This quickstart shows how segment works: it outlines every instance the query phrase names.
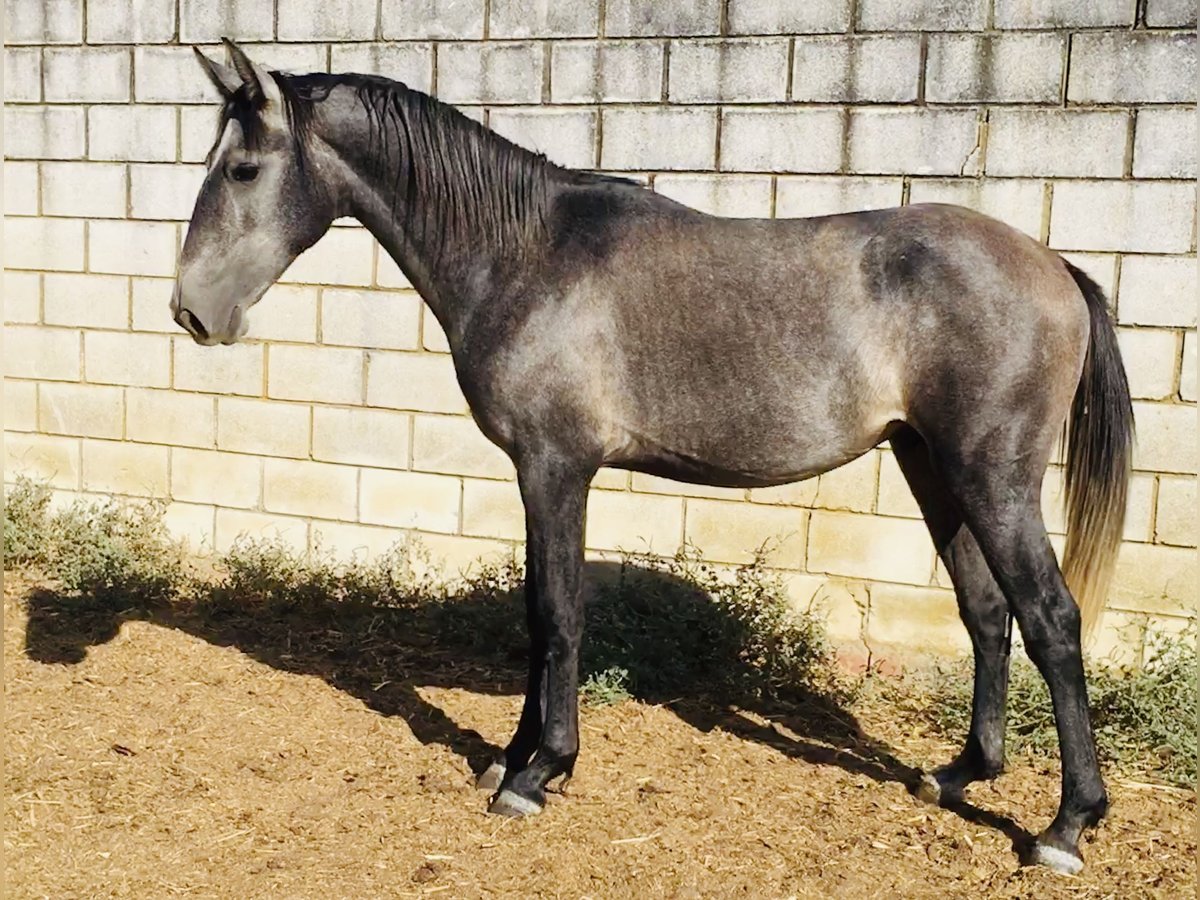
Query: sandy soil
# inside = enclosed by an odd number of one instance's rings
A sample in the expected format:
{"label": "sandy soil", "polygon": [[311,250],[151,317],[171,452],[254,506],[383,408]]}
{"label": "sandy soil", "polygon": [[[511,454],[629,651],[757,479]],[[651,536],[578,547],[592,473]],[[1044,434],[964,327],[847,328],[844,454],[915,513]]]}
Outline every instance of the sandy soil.
{"label": "sandy soil", "polygon": [[952,747],[885,707],[772,716],[707,706],[698,698],[658,706],[634,702],[583,711],[584,749],[575,779],[534,819],[489,818],[471,779],[512,728],[520,703],[517,666],[498,674],[415,640],[368,653],[348,653],[329,621],[226,622],[161,615],[128,617],[80,613],[51,599],[25,603],[28,586],[8,580],[5,599],[6,762],[5,853],[11,897],[254,897],[291,898],[454,897],[1178,897],[1195,891],[1194,795],[1111,775],[1112,814],[1085,847],[1085,874],[1071,879],[1019,865],[1016,851],[1052,814],[1058,787],[1057,763],[1017,761],[1012,772],[969,793],[970,806],[954,811],[923,807],[906,790],[917,766],[947,759]]}

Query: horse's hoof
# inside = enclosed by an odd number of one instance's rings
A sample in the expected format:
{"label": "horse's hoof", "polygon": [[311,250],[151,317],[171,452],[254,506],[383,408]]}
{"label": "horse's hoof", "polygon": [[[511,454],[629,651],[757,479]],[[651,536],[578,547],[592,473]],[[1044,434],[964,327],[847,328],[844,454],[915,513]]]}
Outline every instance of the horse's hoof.
{"label": "horse's hoof", "polygon": [[492,800],[487,811],[492,814],[514,817],[521,817],[535,815],[542,811],[542,805],[533,800],[524,797],[508,789],[502,789]]}
{"label": "horse's hoof", "polygon": [[1030,856],[1030,863],[1043,866],[1059,874],[1066,875],[1077,875],[1083,868],[1083,861],[1077,854],[1038,841],[1034,846]]}
{"label": "horse's hoof", "polygon": [[493,763],[476,778],[476,788],[493,793],[498,790],[506,773],[506,767],[504,763],[497,761]]}
{"label": "horse's hoof", "polygon": [[923,773],[920,781],[917,787],[916,794],[918,799],[926,803],[937,806],[941,805],[943,793],[941,785],[934,775],[927,773]]}

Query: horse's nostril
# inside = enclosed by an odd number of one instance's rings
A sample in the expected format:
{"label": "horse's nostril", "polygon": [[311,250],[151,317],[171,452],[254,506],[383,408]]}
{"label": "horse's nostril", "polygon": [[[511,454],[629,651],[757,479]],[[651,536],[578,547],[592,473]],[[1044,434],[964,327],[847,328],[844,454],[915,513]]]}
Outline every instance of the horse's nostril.
{"label": "horse's nostril", "polygon": [[178,322],[187,330],[203,341],[209,337],[208,333],[198,318],[190,311],[186,309],[182,309],[178,316]]}

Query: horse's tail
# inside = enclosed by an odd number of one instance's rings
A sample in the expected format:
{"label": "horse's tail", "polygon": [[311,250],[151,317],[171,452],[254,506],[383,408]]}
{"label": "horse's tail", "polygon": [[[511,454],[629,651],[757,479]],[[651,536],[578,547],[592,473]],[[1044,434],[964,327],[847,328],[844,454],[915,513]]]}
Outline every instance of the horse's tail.
{"label": "horse's tail", "polygon": [[1065,428],[1066,444],[1065,496],[1067,529],[1063,566],[1064,577],[1080,608],[1083,637],[1091,635],[1103,611],[1123,531],[1134,438],[1134,422],[1129,386],[1103,291],[1086,273],[1063,260],[1086,300],[1090,322],[1090,335],[1081,376]]}

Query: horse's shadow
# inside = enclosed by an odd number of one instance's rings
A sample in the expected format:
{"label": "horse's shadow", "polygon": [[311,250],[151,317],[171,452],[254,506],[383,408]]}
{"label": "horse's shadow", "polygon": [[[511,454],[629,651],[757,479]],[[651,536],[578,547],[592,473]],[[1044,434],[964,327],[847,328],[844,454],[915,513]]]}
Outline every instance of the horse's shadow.
{"label": "horse's shadow", "polygon": [[[420,693],[420,687],[447,687],[487,694],[519,695],[524,689],[527,641],[524,630],[524,605],[519,590],[483,590],[437,603],[395,597],[385,604],[317,597],[260,608],[231,597],[161,603],[130,602],[117,595],[82,597],[37,587],[27,595],[26,656],[44,664],[77,664],[90,648],[111,641],[125,621],[140,620],[192,634],[218,646],[230,646],[279,671],[319,676],[382,715],[402,717],[418,741],[448,747],[479,773],[500,750],[474,729],[463,728]],[[735,650],[738,623],[697,586],[665,572],[604,562],[587,563],[589,594],[619,581],[651,599],[668,598],[670,608],[661,612],[681,621],[678,629],[655,628],[652,640],[678,632],[679,646],[649,646],[637,626],[640,610],[628,616],[603,615],[589,623],[586,640],[607,648],[606,662],[626,671],[632,695],[640,701],[662,705],[702,732],[718,727],[814,765],[832,765],[881,783],[896,781],[914,793],[922,773],[898,759],[887,744],[866,734],[844,701],[828,691],[792,690],[786,701],[764,701],[750,688],[749,665]],[[731,651],[715,662],[726,670],[718,697],[705,690],[706,681],[687,660],[688,649],[709,634],[722,635]],[[964,819],[1005,832],[1019,854],[1031,845],[1034,837],[1009,818],[962,802],[950,808]]]}

